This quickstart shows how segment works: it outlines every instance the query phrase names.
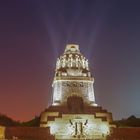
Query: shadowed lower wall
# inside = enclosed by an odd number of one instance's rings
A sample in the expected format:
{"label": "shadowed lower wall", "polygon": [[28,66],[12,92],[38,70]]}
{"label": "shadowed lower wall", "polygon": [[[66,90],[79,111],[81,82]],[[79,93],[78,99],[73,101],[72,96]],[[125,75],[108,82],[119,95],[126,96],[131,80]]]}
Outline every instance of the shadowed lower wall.
{"label": "shadowed lower wall", "polygon": [[54,140],[54,137],[50,135],[50,133],[49,128],[32,127],[7,127],[5,130],[5,137],[6,139],[10,139],[14,137],[17,137],[21,139],[25,139],[36,140]]}
{"label": "shadowed lower wall", "polygon": [[113,139],[122,140],[140,140],[140,127],[125,127],[127,128],[123,127],[125,128],[114,128],[113,131],[112,135],[107,139],[110,140],[115,140]]}

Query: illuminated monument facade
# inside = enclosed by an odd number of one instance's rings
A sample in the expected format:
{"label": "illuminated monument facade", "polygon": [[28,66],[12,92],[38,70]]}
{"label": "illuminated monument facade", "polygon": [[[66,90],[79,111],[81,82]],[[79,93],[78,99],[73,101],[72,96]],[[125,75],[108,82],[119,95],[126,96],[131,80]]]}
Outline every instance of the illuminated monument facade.
{"label": "illuminated monument facade", "polygon": [[55,76],[52,84],[53,90],[53,102],[51,106],[47,108],[44,112],[41,113],[41,118],[40,127],[50,127],[50,133],[55,136],[55,139],[63,140],[64,139],[101,139],[105,139],[107,135],[109,135],[113,126],[111,123],[112,121],[112,114],[103,109],[95,103],[95,98],[93,85],[94,79],[91,74],[89,67],[88,61],[81,53],[78,45],[72,44],[67,45],[63,55],[58,58],[56,64]]}

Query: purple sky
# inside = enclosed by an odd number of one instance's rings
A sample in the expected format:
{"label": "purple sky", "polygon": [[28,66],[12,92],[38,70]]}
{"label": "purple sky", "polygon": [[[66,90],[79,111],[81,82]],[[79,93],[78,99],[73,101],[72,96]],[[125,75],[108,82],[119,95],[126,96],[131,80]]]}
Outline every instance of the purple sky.
{"label": "purple sky", "polygon": [[139,0],[123,0],[125,1],[119,0],[1,0],[0,3],[0,112],[8,115],[16,120],[27,120],[32,119],[35,115],[39,115],[51,101],[52,92],[51,91],[51,86],[54,74],[56,59],[58,56],[62,54],[66,45],[72,43],[79,44],[81,52],[89,59],[90,67],[95,80],[94,88],[95,88],[96,103],[102,106],[112,112],[115,119],[125,118],[133,114],[140,117],[140,54],[140,4]]}

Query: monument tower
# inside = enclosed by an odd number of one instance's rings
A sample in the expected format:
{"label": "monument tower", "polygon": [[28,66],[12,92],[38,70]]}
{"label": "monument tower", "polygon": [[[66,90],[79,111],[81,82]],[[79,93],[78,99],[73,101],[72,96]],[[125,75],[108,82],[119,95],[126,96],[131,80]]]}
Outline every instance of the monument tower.
{"label": "monument tower", "polygon": [[112,114],[108,112],[104,109],[96,104],[95,99],[93,84],[94,84],[94,79],[91,74],[88,61],[81,53],[78,45],[72,44],[68,44],[62,56],[58,57],[56,64],[55,75],[52,86],[53,92],[53,98],[52,105],[47,108],[46,110],[41,113],[40,127],[50,127],[50,133],[56,137],[54,138],[58,140],[69,139],[105,139],[107,135],[109,135],[113,126],[111,125],[112,119]]}
{"label": "monument tower", "polygon": [[68,97],[73,96],[83,97],[82,98],[85,104],[90,105],[94,105],[95,103],[94,91],[93,86],[94,81],[93,77],[92,77],[89,69],[88,60],[80,53],[79,46],[77,45],[67,45],[65,50],[64,54],[57,59],[56,67],[55,76],[53,83],[53,105],[59,105],[66,104],[67,102]]}

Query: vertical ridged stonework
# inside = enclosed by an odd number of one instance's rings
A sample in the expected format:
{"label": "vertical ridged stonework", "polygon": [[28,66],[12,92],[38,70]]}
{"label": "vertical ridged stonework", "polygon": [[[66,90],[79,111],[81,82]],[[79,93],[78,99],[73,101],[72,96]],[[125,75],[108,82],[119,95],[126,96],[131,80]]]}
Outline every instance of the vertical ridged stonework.
{"label": "vertical ridged stonework", "polygon": [[53,105],[62,105],[66,103],[68,97],[75,95],[83,98],[84,103],[88,105],[96,105],[95,102],[94,91],[93,86],[94,80],[92,76],[91,75],[89,68],[88,61],[81,53],[79,49],[79,46],[77,45],[69,44],[71,45],[67,45],[63,55],[58,58],[56,64],[55,77],[53,83]]}

